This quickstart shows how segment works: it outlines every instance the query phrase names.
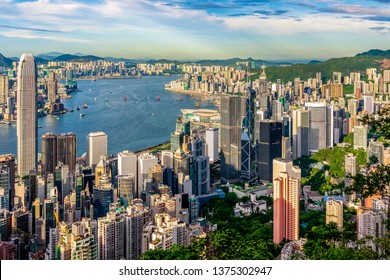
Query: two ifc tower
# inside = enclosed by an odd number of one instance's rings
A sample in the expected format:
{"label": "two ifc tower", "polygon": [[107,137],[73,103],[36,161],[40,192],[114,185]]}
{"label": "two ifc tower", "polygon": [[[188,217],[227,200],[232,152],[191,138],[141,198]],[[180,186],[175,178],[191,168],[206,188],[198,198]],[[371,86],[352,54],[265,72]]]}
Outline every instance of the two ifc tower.
{"label": "two ifc tower", "polygon": [[18,67],[18,71],[17,75],[18,79],[17,88],[17,154],[18,162],[17,166],[18,175],[21,177],[28,175],[31,170],[37,170],[37,111],[36,107],[37,101],[37,72],[36,63],[33,54],[23,54],[20,59]]}

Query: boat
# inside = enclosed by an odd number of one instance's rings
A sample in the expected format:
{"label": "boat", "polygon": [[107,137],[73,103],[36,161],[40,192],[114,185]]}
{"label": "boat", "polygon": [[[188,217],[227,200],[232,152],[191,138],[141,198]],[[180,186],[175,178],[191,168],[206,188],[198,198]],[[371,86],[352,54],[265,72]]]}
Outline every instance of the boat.
{"label": "boat", "polygon": [[73,107],[72,109],[69,109],[69,112],[74,112],[74,111]]}
{"label": "boat", "polygon": [[88,106],[89,105],[85,104],[83,106],[84,109],[88,108]]}
{"label": "boat", "polygon": [[95,101],[98,99],[95,97],[94,100]]}
{"label": "boat", "polygon": [[77,106],[76,109],[78,112],[80,110],[79,106]]}
{"label": "boat", "polygon": [[201,106],[200,105],[199,103],[196,103],[196,106],[197,108]]}
{"label": "boat", "polygon": [[124,101],[127,101],[127,97],[125,95],[123,98]]}
{"label": "boat", "polygon": [[42,128],[42,126],[38,126],[38,128]]}
{"label": "boat", "polygon": [[80,118],[82,118],[86,115],[82,113],[81,113],[80,116]]}
{"label": "boat", "polygon": [[108,98],[106,98],[105,101],[108,102]]}
{"label": "boat", "polygon": [[160,101],[160,96],[157,96],[156,99],[158,101]]}
{"label": "boat", "polygon": [[179,101],[183,101],[183,97],[181,95],[179,98]]}

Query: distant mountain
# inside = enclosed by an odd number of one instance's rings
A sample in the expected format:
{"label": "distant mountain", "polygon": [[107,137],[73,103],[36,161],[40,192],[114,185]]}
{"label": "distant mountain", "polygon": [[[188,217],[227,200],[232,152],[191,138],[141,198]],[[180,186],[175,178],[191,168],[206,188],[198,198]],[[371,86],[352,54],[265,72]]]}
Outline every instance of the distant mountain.
{"label": "distant mountain", "polygon": [[91,55],[81,56],[74,55],[68,54],[63,54],[51,60],[56,61],[60,61],[79,62],[86,62],[100,60],[104,60],[104,58],[99,57]]}
{"label": "distant mountain", "polygon": [[35,57],[35,60],[37,64],[48,64],[48,62],[49,60],[39,57]]}
{"label": "distant mountain", "polygon": [[[390,67],[385,63],[390,57],[390,51],[374,50],[369,50],[371,51],[360,53],[353,57],[349,57],[333,58],[326,61],[315,63],[299,64],[283,67],[268,67],[266,70],[267,79],[271,81],[275,81],[280,78],[283,82],[294,81],[295,77],[306,80],[310,77],[315,77],[317,72],[321,72],[323,81],[326,81],[332,78],[332,72],[340,72],[347,76],[351,72],[361,72],[364,78],[366,69],[369,68],[388,69]],[[255,75],[250,76],[252,80],[258,78],[261,71],[257,70]]]}
{"label": "distant mountain", "polygon": [[317,64],[322,62],[318,60],[312,60],[306,63],[309,64]]}
{"label": "distant mountain", "polygon": [[258,59],[246,58],[248,59],[234,58],[229,58],[231,59],[219,60],[200,60],[196,61],[196,63],[208,66],[212,65],[231,66],[244,62],[254,62],[257,68],[263,65],[268,66],[274,66],[279,65],[277,66],[284,65],[290,65],[293,63],[285,62],[274,62]]}
{"label": "distant mountain", "polygon": [[382,58],[390,58],[390,49],[385,51],[377,49],[371,49],[369,51],[357,54],[356,57],[359,56],[374,56]]}
{"label": "distant mountain", "polygon": [[36,57],[42,58],[46,60],[51,60],[60,56],[64,54],[63,53],[57,52],[49,52],[47,53],[42,53],[35,56]]}
{"label": "distant mountain", "polygon": [[5,57],[0,53],[0,67],[12,67],[12,62],[13,62],[12,60]]}
{"label": "distant mountain", "polygon": [[131,63],[135,63],[138,61],[135,59],[131,59],[120,57],[122,58],[118,58],[107,56],[108,57],[104,57],[102,58],[108,61],[114,62],[115,63],[124,61],[125,62]]}

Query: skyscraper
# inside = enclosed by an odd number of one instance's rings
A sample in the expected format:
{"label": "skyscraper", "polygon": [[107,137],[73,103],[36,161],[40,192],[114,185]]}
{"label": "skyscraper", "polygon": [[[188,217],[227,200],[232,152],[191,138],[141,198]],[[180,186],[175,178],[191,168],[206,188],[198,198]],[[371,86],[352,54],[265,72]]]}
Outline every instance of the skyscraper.
{"label": "skyscraper", "polygon": [[11,193],[10,178],[11,174],[10,173],[10,168],[5,166],[0,166],[0,209],[3,209],[10,210],[10,191]]}
{"label": "skyscraper", "polygon": [[269,120],[264,120],[257,123],[256,125],[259,125],[260,136],[259,137],[260,140],[257,146],[257,162],[259,179],[265,181],[272,182],[273,159],[281,157],[282,125],[283,123]]}
{"label": "skyscraper", "polygon": [[56,165],[57,165],[57,136],[51,133],[46,133],[42,135],[41,140],[41,157],[42,167],[45,173],[54,173]]}
{"label": "skyscraper", "polygon": [[148,170],[155,165],[158,164],[158,158],[151,154],[146,153],[141,155],[138,158],[138,180],[137,193],[137,197],[140,198],[141,194],[144,189],[143,182],[144,184],[144,179],[147,179],[148,175]]}
{"label": "skyscraper", "polygon": [[17,136],[18,142],[17,146],[18,154],[18,175],[23,176],[28,175],[30,170],[36,170],[37,164],[37,88],[36,84],[37,72],[35,60],[32,54],[23,54],[20,59],[18,69],[17,105]]}
{"label": "skyscraper", "polygon": [[207,157],[201,156],[195,158],[192,164],[193,164],[193,172],[191,172],[191,177],[193,184],[193,194],[197,196],[199,195],[206,194],[210,191],[210,171],[209,158]]}
{"label": "skyscraper", "polygon": [[92,132],[87,135],[87,165],[93,168],[91,169],[94,169],[97,164],[100,160],[100,156],[103,154],[107,154],[107,148],[108,138],[106,133],[102,132]]}
{"label": "skyscraper", "polygon": [[206,146],[207,144],[206,151],[206,155],[209,157],[211,164],[219,159],[218,145],[219,139],[218,135],[219,131],[218,128],[210,128],[206,130]]}
{"label": "skyscraper", "polygon": [[76,152],[77,142],[75,133],[70,133],[58,135],[55,135],[51,133],[47,133],[41,136],[41,159],[43,168],[46,173],[54,173],[55,169],[59,162],[61,162],[65,165],[68,165],[70,172],[74,172],[76,164]]}
{"label": "skyscraper", "polygon": [[9,91],[9,80],[8,76],[4,75],[0,75],[0,104],[3,104],[7,102],[8,95]]}
{"label": "skyscraper", "polygon": [[256,105],[255,101],[256,97],[256,92],[249,87],[245,101],[245,116],[242,123],[241,146],[241,177],[246,179],[250,179],[255,176],[256,172],[256,158],[255,135],[255,115]]}
{"label": "skyscraper", "polygon": [[278,177],[273,182],[273,205],[274,209],[273,220],[273,242],[279,244],[283,239],[292,241],[299,239],[299,199],[300,179],[289,177],[288,172],[281,172]]}
{"label": "skyscraper", "polygon": [[10,183],[9,201],[10,209],[7,210],[11,210],[13,206],[13,202],[15,195],[15,156],[11,154],[6,154],[4,155],[0,155],[0,169],[3,165],[3,167],[7,167],[9,168],[9,172],[10,180],[9,185]]}
{"label": "skyscraper", "polygon": [[316,152],[320,149],[333,146],[333,106],[327,106],[327,103],[323,102],[306,102],[305,105],[309,112],[309,152]]}
{"label": "skyscraper", "polygon": [[241,145],[242,123],[242,113],[241,115],[242,101],[240,96],[226,95],[221,95],[221,168],[221,182],[225,183],[229,182],[232,183],[240,181],[241,169]]}
{"label": "skyscraper", "polygon": [[52,71],[48,73],[47,88],[48,101],[51,103],[55,103],[55,102],[57,95],[57,83],[56,76],[55,72]]}
{"label": "skyscraper", "polygon": [[128,175],[133,174],[136,178],[137,174],[137,155],[127,150],[125,150],[119,153],[118,154],[118,175]]}
{"label": "skyscraper", "polygon": [[309,110],[298,109],[292,111],[292,149],[294,159],[305,155],[309,155]]}
{"label": "skyscraper", "polygon": [[94,212],[94,217],[97,218],[104,217],[107,213],[109,210],[109,206],[113,201],[114,195],[113,191],[114,193],[113,187],[111,183],[111,179],[108,175],[108,174],[105,173],[101,175],[99,185],[95,185],[93,188],[93,203],[95,214]]}

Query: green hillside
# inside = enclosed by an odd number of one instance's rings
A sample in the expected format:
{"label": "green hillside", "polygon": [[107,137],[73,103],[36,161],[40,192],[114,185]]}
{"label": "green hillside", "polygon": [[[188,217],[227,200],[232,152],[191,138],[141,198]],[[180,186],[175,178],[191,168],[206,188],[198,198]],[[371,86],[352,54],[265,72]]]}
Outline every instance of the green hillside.
{"label": "green hillside", "polygon": [[[370,51],[368,52],[351,57],[333,58],[323,62],[312,64],[296,64],[291,66],[281,67],[270,67],[266,69],[267,79],[271,81],[275,81],[280,78],[283,82],[294,81],[294,79],[298,77],[304,80],[316,76],[316,72],[321,72],[323,81],[326,81],[331,78],[333,72],[342,72],[343,75],[347,75],[351,72],[360,72],[364,75],[366,68],[377,68],[382,64],[377,61],[386,58],[390,58],[390,51],[378,51],[376,52]],[[251,80],[257,79],[261,70],[257,70],[255,74],[251,76]]]}

